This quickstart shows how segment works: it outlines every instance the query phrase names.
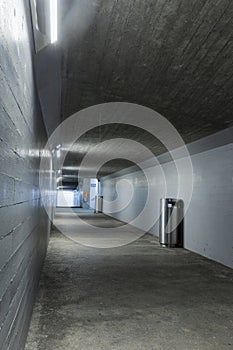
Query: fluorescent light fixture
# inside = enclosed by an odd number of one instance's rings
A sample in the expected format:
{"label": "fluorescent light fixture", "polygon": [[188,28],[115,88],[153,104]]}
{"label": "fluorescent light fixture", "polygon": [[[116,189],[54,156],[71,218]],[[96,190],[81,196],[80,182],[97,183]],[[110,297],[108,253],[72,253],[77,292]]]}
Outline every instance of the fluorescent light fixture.
{"label": "fluorescent light fixture", "polygon": [[50,27],[51,43],[55,43],[57,40],[57,0],[50,0]]}

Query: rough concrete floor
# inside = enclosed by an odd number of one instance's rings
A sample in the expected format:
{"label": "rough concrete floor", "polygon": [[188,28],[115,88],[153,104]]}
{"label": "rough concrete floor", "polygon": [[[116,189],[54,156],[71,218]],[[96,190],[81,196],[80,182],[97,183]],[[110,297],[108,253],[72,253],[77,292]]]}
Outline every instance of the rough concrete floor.
{"label": "rough concrete floor", "polygon": [[[123,350],[153,350],[157,349],[196,350],[215,350],[233,349],[233,271],[182,249],[171,249],[161,248],[155,238],[148,235],[129,245],[120,248],[108,249],[87,248],[75,243],[55,230],[52,234],[40,285],[40,289],[34,309],[26,349],[31,350],[106,350],[114,349]],[[116,224],[109,218],[108,225]]]}

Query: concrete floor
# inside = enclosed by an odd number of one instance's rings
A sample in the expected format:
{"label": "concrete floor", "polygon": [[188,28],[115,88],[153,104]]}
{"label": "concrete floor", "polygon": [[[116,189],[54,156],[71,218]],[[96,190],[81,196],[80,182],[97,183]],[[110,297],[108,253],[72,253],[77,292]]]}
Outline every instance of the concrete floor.
{"label": "concrete floor", "polygon": [[[33,314],[26,347],[27,350],[107,350],[111,349],[128,350],[173,350],[214,350],[233,349],[233,271],[182,249],[171,249],[161,248],[154,237],[147,235],[131,244],[120,248],[104,249],[89,248],[79,245],[61,234],[57,230],[53,230],[51,237],[38,295]],[[87,214],[82,214],[84,219],[98,222],[101,214]],[[115,220],[107,219],[108,226],[117,225]],[[70,221],[66,216],[66,225]]]}

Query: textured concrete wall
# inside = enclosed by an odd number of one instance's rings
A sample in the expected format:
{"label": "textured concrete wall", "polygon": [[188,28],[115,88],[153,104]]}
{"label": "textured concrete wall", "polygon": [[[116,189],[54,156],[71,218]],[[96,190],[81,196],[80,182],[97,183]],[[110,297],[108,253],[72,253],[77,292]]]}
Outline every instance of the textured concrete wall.
{"label": "textured concrete wall", "polygon": [[49,45],[38,52],[35,58],[35,71],[37,86],[38,94],[40,101],[46,129],[48,135],[51,135],[52,133],[61,122],[61,117],[60,113],[61,109],[61,65],[62,51],[60,47],[56,46]]}
{"label": "textured concrete wall", "polygon": [[[228,142],[230,133],[228,128],[225,133],[222,132],[208,138],[200,140],[189,146],[192,155],[191,157],[193,165],[194,177],[194,182],[193,193],[190,205],[186,214],[184,226],[185,232],[184,236],[185,248],[222,263],[233,268],[233,235],[232,231],[233,221],[233,207],[232,203],[233,193],[233,165],[232,161],[233,157],[233,143],[222,145],[224,138]],[[132,168],[128,173],[125,171],[122,176],[120,171],[117,177],[110,176],[102,179],[102,190],[104,198],[108,200],[115,200],[116,192],[116,184],[121,179],[125,179],[129,181],[134,188],[134,193],[132,202],[123,211],[113,213],[113,216],[123,221],[128,222],[141,212],[146,200],[147,193],[147,189],[145,177],[141,171],[133,172]],[[162,166],[166,176],[167,186],[167,197],[177,197],[177,178],[173,162],[166,162],[166,154]],[[155,181],[152,189],[155,200],[154,206],[149,209],[151,215],[159,217],[159,200],[161,197],[161,184],[163,184],[163,180],[156,168],[149,168],[154,175]],[[118,197],[124,199],[125,190],[122,186],[118,186]],[[158,236],[159,230],[159,222],[151,229],[151,233]],[[214,144],[221,144],[221,146],[208,150],[210,143],[213,147]],[[105,213],[108,209],[105,205],[104,209]],[[208,149],[201,153],[201,149]],[[182,163],[182,159],[177,161]],[[195,154],[196,149],[199,153]]]}
{"label": "textured concrete wall", "polygon": [[0,185],[0,318],[0,350],[18,350],[23,349],[37,284],[41,267],[46,251],[49,230],[50,224],[42,206],[38,183],[38,173],[40,158],[40,152],[46,139],[46,134],[35,90],[32,58],[34,49],[30,26],[30,13],[27,0],[3,0],[0,4],[0,28],[1,32],[0,49]]}

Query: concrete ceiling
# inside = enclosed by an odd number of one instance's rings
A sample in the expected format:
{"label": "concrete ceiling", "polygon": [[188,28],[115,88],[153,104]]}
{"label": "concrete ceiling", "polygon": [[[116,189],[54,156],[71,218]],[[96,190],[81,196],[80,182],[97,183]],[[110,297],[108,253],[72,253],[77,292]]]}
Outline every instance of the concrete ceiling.
{"label": "concrete ceiling", "polygon": [[113,160],[104,164],[98,172],[98,177],[104,176],[135,164],[117,156],[118,153],[122,154],[121,150],[124,149],[123,140],[121,139],[128,139],[136,141],[144,145],[153,153],[157,155],[166,152],[167,150],[161,142],[150,133],[140,128],[134,126],[118,124],[115,124],[111,124],[111,128],[107,125],[102,125],[104,126],[94,128],[79,138],[78,142],[76,142],[70,150],[66,157],[64,164],[63,174],[68,175],[68,174],[75,175],[78,169],[83,158],[87,153],[91,152],[96,145],[108,140],[115,139],[119,139],[119,144],[111,147],[111,143],[109,143],[105,152],[103,148],[101,151],[107,153],[107,150],[112,156]]}
{"label": "concrete ceiling", "polygon": [[[233,99],[232,95],[233,83],[233,4],[232,0],[72,0],[60,1],[60,42],[64,50],[62,80],[62,119],[84,108],[104,102],[122,101],[140,104],[152,108],[167,118],[177,129],[187,144],[188,143],[233,125]],[[128,138],[132,136],[147,146],[156,154],[163,152],[162,146],[142,130],[134,130],[128,127]],[[104,128],[102,139],[107,139],[127,132],[126,128],[116,124],[115,127]],[[94,130],[83,137],[90,146],[95,141],[98,130]]]}

